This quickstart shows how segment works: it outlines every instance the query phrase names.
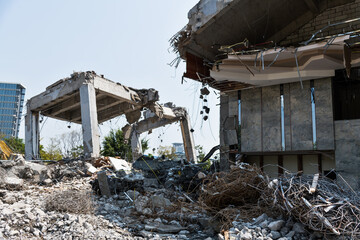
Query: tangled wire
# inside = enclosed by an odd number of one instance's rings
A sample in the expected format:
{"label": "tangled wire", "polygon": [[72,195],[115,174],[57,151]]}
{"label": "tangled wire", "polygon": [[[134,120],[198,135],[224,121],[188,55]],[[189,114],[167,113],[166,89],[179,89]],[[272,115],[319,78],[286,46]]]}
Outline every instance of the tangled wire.
{"label": "tangled wire", "polygon": [[279,179],[274,193],[274,201],[281,205],[282,208],[298,220],[311,229],[324,233],[330,233],[338,235],[349,235],[354,239],[360,237],[360,201],[359,197],[348,189],[343,189],[336,183],[326,178],[322,178],[317,175],[313,176],[297,176],[288,174]]}
{"label": "tangled wire", "polygon": [[201,189],[199,201],[204,208],[213,212],[223,223],[225,227],[238,218],[247,219],[259,216],[261,213],[265,212],[270,215],[282,213],[288,213],[310,229],[326,234],[330,234],[351,236],[352,239],[360,239],[360,200],[357,194],[341,187],[335,182],[327,178],[317,175],[311,176],[292,174],[287,173],[279,178],[271,180],[268,176],[255,166],[241,164],[227,173],[225,172],[216,173],[206,178]]}

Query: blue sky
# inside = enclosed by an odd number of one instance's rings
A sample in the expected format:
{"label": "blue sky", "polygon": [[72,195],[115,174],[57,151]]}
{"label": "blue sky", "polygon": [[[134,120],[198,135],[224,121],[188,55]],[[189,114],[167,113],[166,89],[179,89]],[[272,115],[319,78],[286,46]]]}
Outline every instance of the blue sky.
{"label": "blue sky", "polygon": [[[183,62],[178,69],[166,65],[176,57],[169,49],[168,40],[187,23],[187,12],[196,4],[198,0],[162,0],[150,1],[146,0],[130,1],[108,0],[99,1],[91,0],[11,0],[0,0],[0,81],[11,82],[19,82],[26,86],[26,100],[44,91],[47,86],[60,79],[68,76],[74,71],[82,71],[93,70],[99,74],[103,74],[111,80],[136,88],[156,88],[160,94],[160,102],[173,102],[178,106],[183,106],[187,108],[190,114],[194,128],[195,143],[203,145],[207,151],[218,143],[219,123],[219,100],[212,90],[209,100],[210,112],[210,119],[203,123],[199,115],[201,104],[199,97],[200,84],[190,81],[181,86],[181,79],[185,66]],[[156,130],[150,135],[142,134],[149,139],[151,148],[182,141],[178,123]],[[75,129],[80,129],[81,125],[71,124],[71,129],[67,129],[68,123],[52,119],[48,119],[41,124],[41,142],[46,145],[51,137],[55,137],[62,133]],[[116,118],[99,126],[102,136],[106,135],[111,128],[119,128],[126,124],[124,118]],[[24,126],[22,122],[20,137],[24,137]]]}

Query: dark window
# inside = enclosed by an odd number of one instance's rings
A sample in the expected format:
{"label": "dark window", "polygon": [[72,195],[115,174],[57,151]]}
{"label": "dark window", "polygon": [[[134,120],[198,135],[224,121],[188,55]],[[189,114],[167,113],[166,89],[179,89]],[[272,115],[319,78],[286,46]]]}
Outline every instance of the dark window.
{"label": "dark window", "polygon": [[343,120],[360,119],[360,68],[352,68],[351,71],[350,78],[348,78],[345,70],[339,70],[335,71],[335,77],[333,77],[333,95],[334,117],[335,120]]}

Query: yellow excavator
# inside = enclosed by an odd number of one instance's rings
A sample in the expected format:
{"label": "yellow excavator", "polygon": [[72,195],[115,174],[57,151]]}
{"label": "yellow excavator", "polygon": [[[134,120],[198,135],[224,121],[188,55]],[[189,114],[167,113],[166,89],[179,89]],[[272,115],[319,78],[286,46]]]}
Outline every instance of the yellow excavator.
{"label": "yellow excavator", "polygon": [[13,152],[10,148],[5,142],[6,141],[0,140],[0,156],[2,160],[8,160],[11,156],[13,153]]}

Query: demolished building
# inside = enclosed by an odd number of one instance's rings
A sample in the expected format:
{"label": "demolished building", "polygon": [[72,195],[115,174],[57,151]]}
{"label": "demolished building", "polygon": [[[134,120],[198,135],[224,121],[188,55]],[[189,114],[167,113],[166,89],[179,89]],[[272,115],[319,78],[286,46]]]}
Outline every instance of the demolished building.
{"label": "demolished building", "polygon": [[[27,103],[27,113],[25,119],[25,158],[28,160],[35,159],[39,159],[39,114],[53,118],[82,125],[83,136],[84,156],[87,159],[97,159],[100,155],[100,136],[98,124],[119,116],[125,114],[128,124],[134,124],[140,120],[142,111],[146,108],[152,113],[151,123],[158,127],[178,121],[181,121],[181,126],[184,144],[186,146],[187,160],[191,162],[196,161],[193,138],[189,119],[186,112],[183,108],[179,116],[176,110],[159,104],[159,93],[154,89],[134,89],[109,80],[102,75],[98,75],[94,72],[75,72],[68,78],[62,79],[47,87],[45,92],[31,98]],[[140,146],[134,153],[133,157],[138,157],[142,154],[139,134],[134,134],[132,146]],[[153,128],[147,129],[146,119],[138,123],[140,129],[142,124],[145,132]]]}
{"label": "demolished building", "polygon": [[174,49],[186,62],[186,71],[184,77],[201,82],[220,91],[220,145],[221,169],[229,169],[230,164],[235,161],[237,154],[243,155],[248,163],[255,163],[271,176],[281,175],[286,170],[308,174],[318,173],[330,176],[333,168],[355,188],[360,188],[360,176],[358,170],[360,166],[360,62],[359,46],[360,20],[360,0],[307,0],[303,1],[287,0],[271,0],[267,1],[253,0],[202,0],[188,13],[189,23],[170,40]]}

